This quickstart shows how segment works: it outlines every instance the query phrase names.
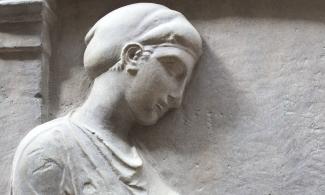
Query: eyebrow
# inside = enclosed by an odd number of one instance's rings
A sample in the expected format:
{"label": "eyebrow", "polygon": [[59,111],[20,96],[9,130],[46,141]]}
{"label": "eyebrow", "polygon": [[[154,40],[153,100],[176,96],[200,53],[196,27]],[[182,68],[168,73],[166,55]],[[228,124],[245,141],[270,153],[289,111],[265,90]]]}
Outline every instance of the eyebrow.
{"label": "eyebrow", "polygon": [[161,43],[163,44],[155,45],[155,47],[172,47],[180,49],[191,55],[193,58],[197,58],[198,57],[195,53],[195,52],[190,49],[186,47],[181,45],[182,44],[168,43]]}

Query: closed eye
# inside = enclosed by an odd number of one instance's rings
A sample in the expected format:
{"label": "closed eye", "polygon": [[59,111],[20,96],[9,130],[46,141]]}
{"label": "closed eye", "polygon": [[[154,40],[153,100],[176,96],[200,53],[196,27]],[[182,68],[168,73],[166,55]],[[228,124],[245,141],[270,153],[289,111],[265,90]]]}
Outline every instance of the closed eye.
{"label": "closed eye", "polygon": [[186,69],[185,65],[181,60],[176,57],[172,56],[164,56],[157,59],[161,62],[161,63],[169,75],[179,80],[183,78],[185,78],[184,77],[186,73]]}

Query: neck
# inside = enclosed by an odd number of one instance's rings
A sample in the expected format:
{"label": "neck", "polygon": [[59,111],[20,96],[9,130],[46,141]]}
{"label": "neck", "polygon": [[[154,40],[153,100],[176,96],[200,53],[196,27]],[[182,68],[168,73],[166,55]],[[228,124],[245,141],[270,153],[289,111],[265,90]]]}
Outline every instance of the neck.
{"label": "neck", "polygon": [[124,98],[124,93],[126,86],[126,80],[120,72],[105,72],[95,80],[89,96],[83,105],[76,110],[72,115],[72,119],[76,122],[88,128],[107,142],[118,147],[123,150],[129,150],[128,133],[134,121],[132,114]]}

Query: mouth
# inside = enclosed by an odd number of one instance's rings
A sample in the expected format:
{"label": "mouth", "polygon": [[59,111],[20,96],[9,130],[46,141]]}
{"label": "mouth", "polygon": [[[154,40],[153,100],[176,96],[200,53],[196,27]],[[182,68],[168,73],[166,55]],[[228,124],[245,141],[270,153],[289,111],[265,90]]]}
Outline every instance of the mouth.
{"label": "mouth", "polygon": [[163,106],[159,104],[157,104],[155,105],[159,112],[163,112]]}
{"label": "mouth", "polygon": [[156,105],[155,103],[155,105],[157,109],[160,114],[165,112],[166,108],[167,108],[167,104],[161,100],[160,99]]}

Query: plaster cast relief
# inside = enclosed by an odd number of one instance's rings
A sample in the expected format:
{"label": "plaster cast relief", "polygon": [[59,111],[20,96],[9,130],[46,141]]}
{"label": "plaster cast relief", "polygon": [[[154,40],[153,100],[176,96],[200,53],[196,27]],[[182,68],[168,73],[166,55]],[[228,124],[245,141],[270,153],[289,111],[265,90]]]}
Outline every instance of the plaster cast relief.
{"label": "plaster cast relief", "polygon": [[201,39],[199,34],[183,15],[160,5],[148,3],[139,3],[120,8],[108,14],[101,19],[90,29],[85,39],[87,46],[84,56],[84,65],[87,72],[93,80],[92,88],[88,97],[84,104],[66,116],[46,123],[35,128],[21,141],[14,158],[11,184],[11,194],[18,195],[40,194],[48,195],[63,194],[67,195],[78,194],[107,194],[122,195],[126,194],[139,195],[173,195],[178,193],[164,182],[159,175],[142,156],[140,151],[129,139],[128,135],[135,124],[146,125],[153,125],[168,111],[181,105],[183,94],[192,73],[193,68],[201,53]]}

